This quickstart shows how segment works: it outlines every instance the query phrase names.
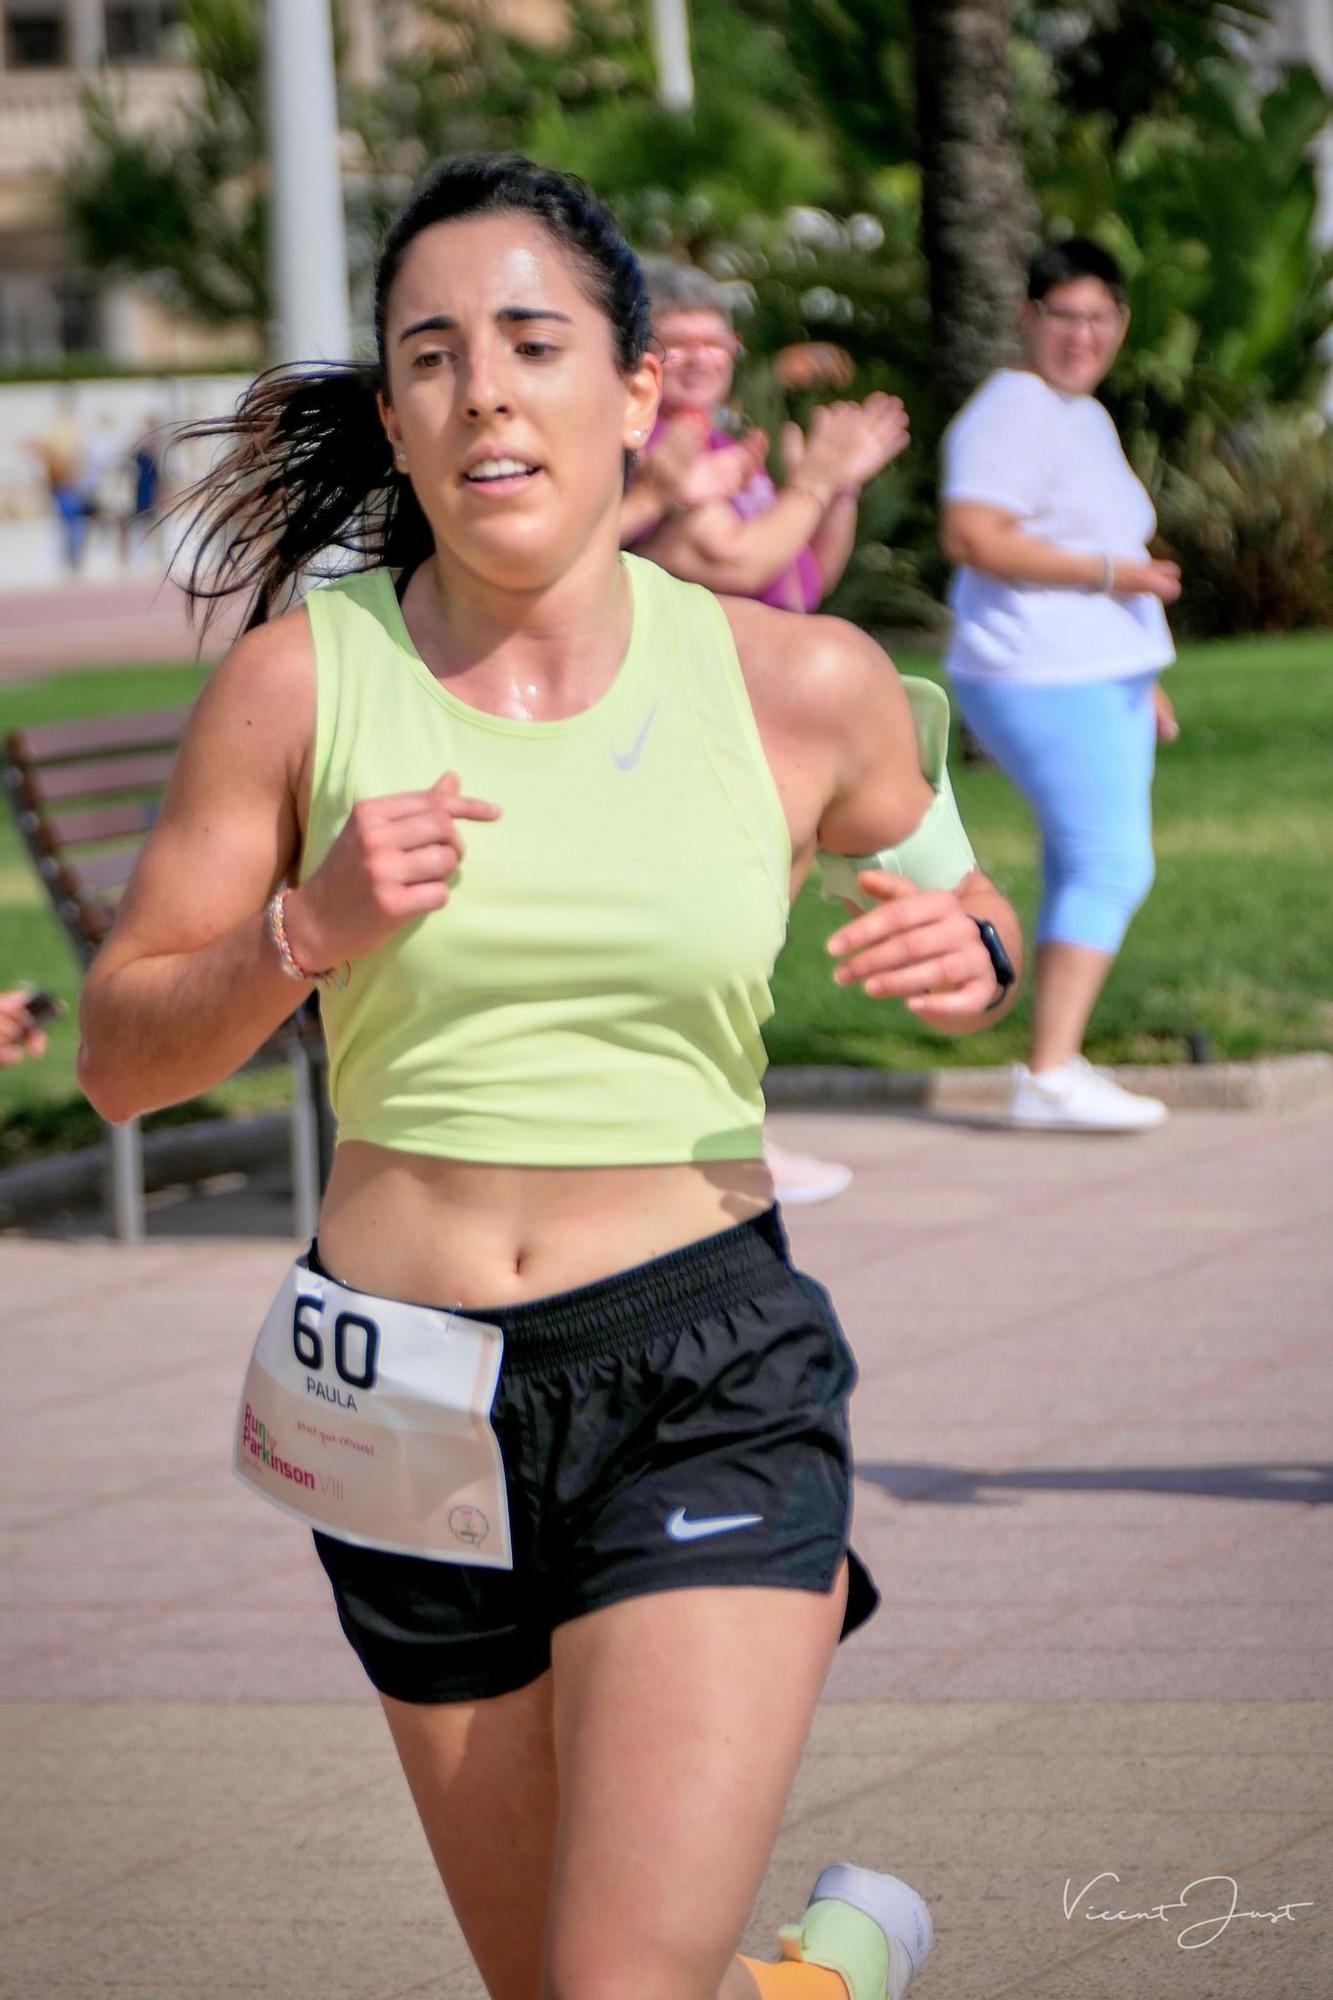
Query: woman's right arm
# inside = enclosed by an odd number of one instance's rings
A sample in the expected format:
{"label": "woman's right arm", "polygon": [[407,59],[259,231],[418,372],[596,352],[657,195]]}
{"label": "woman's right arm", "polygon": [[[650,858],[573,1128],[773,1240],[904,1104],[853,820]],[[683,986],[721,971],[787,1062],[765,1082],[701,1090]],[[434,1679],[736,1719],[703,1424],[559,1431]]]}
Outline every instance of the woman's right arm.
{"label": "woman's right arm", "polygon": [[1108,587],[1116,594],[1152,594],[1171,604],[1180,594],[1179,566],[1150,558],[1128,559],[1069,551],[1024,531],[1020,516],[992,504],[959,499],[942,503],[940,541],[946,559],[1011,582],[1099,590]]}
{"label": "woman's right arm", "polygon": [[114,1122],[196,1095],[236,1071],[311,990],[288,977],[266,929],[264,906],[294,866],[299,848],[297,783],[314,724],[314,659],[307,618],[296,611],[243,637],[209,679],[191,718],[163,803],[117,911],[116,919],[87,976],[80,1006],[79,1084],[101,1114]]}
{"label": "woman's right arm", "polygon": [[[236,1071],[311,989],[285,972],[266,925],[265,904],[294,868],[300,848],[299,800],[314,741],[315,667],[308,618],[299,610],[245,636],[211,678],[193,716],[157,821],[145,845],[111,931],[87,978],[81,1008],[80,1084],[97,1109],[112,1122],[194,1096]],[[406,920],[445,906],[464,845],[457,820],[495,820],[501,807],[459,795],[457,774],[445,772],[431,787],[356,801],[316,871],[286,899],[286,934],[297,964],[320,970],[370,953]]]}

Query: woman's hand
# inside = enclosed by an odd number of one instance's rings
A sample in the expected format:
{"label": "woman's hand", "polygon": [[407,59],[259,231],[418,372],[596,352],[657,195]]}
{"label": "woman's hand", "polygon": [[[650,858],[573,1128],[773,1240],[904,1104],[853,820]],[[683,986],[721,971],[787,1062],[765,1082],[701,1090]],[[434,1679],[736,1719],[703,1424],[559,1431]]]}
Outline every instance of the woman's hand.
{"label": "woman's hand", "polygon": [[27,988],[0,993],[0,1067],[14,1066],[26,1057],[33,1059],[40,1058],[46,1051],[46,1037],[32,1022],[26,1011],[26,1002],[31,996]]}
{"label": "woman's hand", "polygon": [[1172,743],[1180,736],[1180,726],[1171,699],[1159,682],[1154,685],[1153,697],[1156,738],[1159,743]]}
{"label": "woman's hand", "polygon": [[879,466],[877,440],[871,439],[862,405],[850,402],[825,403],[814,411],[807,436],[802,437],[796,425],[783,427],[783,453],[789,481],[829,505],[840,491],[858,490]]}
{"label": "woman's hand", "polygon": [[865,425],[865,450],[869,461],[873,461],[873,469],[866,474],[865,483],[901,455],[910,445],[910,421],[905,407],[900,398],[876,391],[866,398],[861,407]]}
{"label": "woman's hand", "polygon": [[918,889],[909,879],[877,870],[865,870],[857,878],[862,889],[876,898],[879,906],[860,915],[829,938],[827,950],[842,961],[833,975],[839,985],[861,984],[869,998],[902,998],[910,1010],[928,1021],[933,1015],[952,1022],[959,1017],[983,1013],[995,999],[998,981],[976,923],[952,891]]}
{"label": "woman's hand", "polygon": [[502,814],[499,805],[460,795],[457,773],[447,771],[432,788],[357,802],[314,876],[286,898],[285,925],[291,949],[301,967],[323,969],[370,953],[408,919],[442,908],[449,899],[449,884],[466,849],[458,820],[493,821]]}
{"label": "woman's hand", "polygon": [[839,402],[822,406],[814,413],[808,439],[793,422],[785,425],[781,439],[787,479],[815,492],[827,486],[830,500],[839,493],[856,493],[908,447],[911,427],[901,399],[877,392],[861,403]]}
{"label": "woman's hand", "polygon": [[1111,589],[1115,595],[1151,594],[1166,604],[1172,604],[1180,597],[1182,585],[1179,564],[1150,557],[1140,560],[1116,560],[1113,565]]}

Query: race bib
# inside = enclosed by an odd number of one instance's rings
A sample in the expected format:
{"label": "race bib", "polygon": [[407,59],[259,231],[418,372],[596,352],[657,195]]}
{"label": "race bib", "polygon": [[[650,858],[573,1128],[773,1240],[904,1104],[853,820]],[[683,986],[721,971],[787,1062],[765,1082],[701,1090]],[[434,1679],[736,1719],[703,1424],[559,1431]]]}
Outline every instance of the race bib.
{"label": "race bib", "polygon": [[504,1347],[499,1328],[441,1309],[425,1308],[352,1290],[314,1272],[300,1259],[290,1268],[262,1326],[249,1366],[237,1418],[233,1470],[262,1497],[332,1536],[360,1546],[474,1566],[513,1568],[503,1456],[490,1419]]}

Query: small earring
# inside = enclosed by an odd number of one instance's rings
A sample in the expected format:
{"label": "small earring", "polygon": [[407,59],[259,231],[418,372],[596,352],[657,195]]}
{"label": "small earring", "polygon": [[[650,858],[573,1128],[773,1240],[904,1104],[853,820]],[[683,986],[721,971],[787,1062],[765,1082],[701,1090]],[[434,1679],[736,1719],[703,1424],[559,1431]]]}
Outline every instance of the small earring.
{"label": "small earring", "polygon": [[400,450],[395,454],[397,467],[401,470],[407,470],[408,464],[408,460],[406,454]]}
{"label": "small earring", "polygon": [[641,441],[644,434],[642,428],[636,428],[632,433],[633,440],[637,443]]}

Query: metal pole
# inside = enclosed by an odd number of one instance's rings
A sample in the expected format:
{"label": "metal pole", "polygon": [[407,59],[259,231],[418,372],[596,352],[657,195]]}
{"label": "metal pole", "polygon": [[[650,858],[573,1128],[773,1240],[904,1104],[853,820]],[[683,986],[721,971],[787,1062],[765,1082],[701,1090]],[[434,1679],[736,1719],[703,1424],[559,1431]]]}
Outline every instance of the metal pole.
{"label": "metal pole", "polygon": [[117,1242],[139,1243],[145,1240],[145,1213],[141,1124],[137,1117],[124,1122],[106,1125],[109,1147],[110,1186],[112,1230]]}
{"label": "metal pole", "polygon": [[694,102],[694,86],[691,62],[687,0],[652,0],[653,37],[658,73],[658,98],[664,108],[677,112],[690,112]]}
{"label": "metal pole", "polygon": [[106,33],[105,10],[101,0],[67,0],[65,12],[70,64],[76,71],[87,74],[104,61],[106,54]]}
{"label": "metal pole", "polygon": [[274,361],[341,360],[350,357],[350,333],[334,63],[329,0],[267,0],[267,111],[272,194],[271,226],[274,316],[271,344]]}

